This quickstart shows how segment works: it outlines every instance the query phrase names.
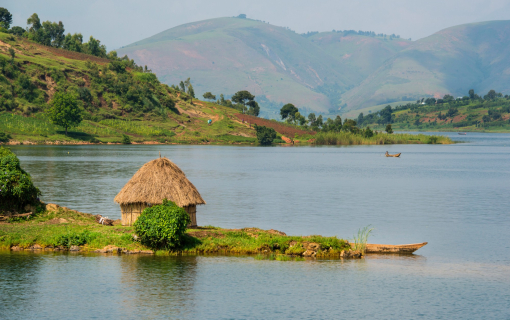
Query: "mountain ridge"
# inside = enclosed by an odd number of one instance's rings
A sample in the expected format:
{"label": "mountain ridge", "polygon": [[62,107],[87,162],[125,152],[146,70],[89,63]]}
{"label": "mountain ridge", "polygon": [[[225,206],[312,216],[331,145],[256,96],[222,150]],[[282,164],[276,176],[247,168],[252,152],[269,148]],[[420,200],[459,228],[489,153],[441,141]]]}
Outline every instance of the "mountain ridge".
{"label": "mountain ridge", "polygon": [[127,54],[139,64],[148,64],[163,82],[171,85],[190,76],[197,93],[201,94],[207,91],[228,96],[240,90],[247,90],[258,96],[263,116],[278,117],[278,110],[284,103],[293,103],[306,113],[336,114],[396,101],[412,101],[424,97],[441,97],[445,94],[462,95],[472,88],[480,92],[491,90],[507,91],[510,71],[508,62],[510,21],[504,20],[471,23],[443,29],[425,38],[414,41],[394,37],[370,36],[353,32],[324,32],[301,35],[285,28],[254,20],[237,18],[215,18],[186,24],[169,29],[119,49],[120,54]]}

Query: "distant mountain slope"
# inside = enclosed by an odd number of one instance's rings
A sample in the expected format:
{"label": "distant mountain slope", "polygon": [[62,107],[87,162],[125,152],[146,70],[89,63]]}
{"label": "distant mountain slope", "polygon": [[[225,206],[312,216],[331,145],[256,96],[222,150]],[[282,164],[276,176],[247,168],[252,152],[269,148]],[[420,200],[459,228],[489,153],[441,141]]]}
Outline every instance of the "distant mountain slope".
{"label": "distant mountain slope", "polygon": [[[340,95],[358,84],[386,58],[398,50],[380,40],[354,34],[342,39],[342,33],[327,34],[320,33],[311,37],[305,37],[287,29],[254,20],[234,18],[219,18],[187,24],[173,28],[118,50],[121,55],[127,54],[141,65],[149,65],[162,81],[168,84],[176,84],[181,80],[190,77],[198,94],[208,91],[230,95],[244,88],[265,101],[273,102],[273,112],[283,103],[294,103],[303,111],[327,113],[338,109],[340,105]],[[383,55],[377,50],[377,46],[383,47]],[[346,55],[355,56],[346,63]],[[268,103],[263,103],[262,108],[267,111]],[[397,45],[398,49],[406,47]],[[372,60],[371,55],[378,58]]]}
{"label": "distant mountain slope", "polygon": [[148,64],[162,81],[168,84],[176,84],[181,80],[190,77],[197,93],[208,91],[230,95],[239,90],[247,90],[257,96],[266,96],[268,100],[280,103],[292,102],[303,107],[307,107],[311,110],[326,112],[330,106],[328,98],[312,90],[326,82],[336,83],[339,91],[345,91],[352,83],[342,65],[331,71],[331,66],[336,64],[335,59],[305,38],[289,30],[253,20],[233,18],[220,18],[183,25],[163,32],[152,37],[118,50],[120,54],[127,54],[143,65]]}
{"label": "distant mountain slope", "polygon": [[219,18],[181,25],[120,49],[119,54],[127,54],[141,65],[148,65],[164,83],[173,84],[190,77],[198,95],[208,91],[229,96],[240,90],[247,90],[254,94],[261,103],[261,116],[276,116],[281,105],[288,102],[293,103],[304,113],[312,112],[328,114],[343,113],[362,108],[398,101],[410,101],[429,96],[441,97],[447,93],[457,96],[464,95],[472,88],[484,94],[490,89],[503,92],[510,91],[510,58],[510,21],[498,21],[470,24],[449,28],[417,41],[358,34],[354,32],[328,32],[300,35],[290,30],[250,19],[230,18]]}
{"label": "distant mountain slope", "polygon": [[485,94],[491,89],[501,92],[510,92],[510,21],[493,21],[480,23],[462,25],[443,30],[423,39],[417,41],[388,60],[384,64],[357,87],[344,94],[341,99],[347,104],[347,109],[356,109],[386,102],[405,100],[414,100],[426,96],[431,96],[439,98],[448,93],[457,96],[465,96],[470,88]]}
{"label": "distant mountain slope", "polygon": [[338,60],[338,63],[349,67],[351,72],[349,76],[356,84],[362,81],[368,76],[379,68],[385,61],[393,56],[398,52],[406,48],[413,43],[409,40],[401,39],[390,40],[380,37],[363,36],[358,34],[339,32],[323,32],[311,36],[310,39],[313,43],[320,47],[333,57]]}

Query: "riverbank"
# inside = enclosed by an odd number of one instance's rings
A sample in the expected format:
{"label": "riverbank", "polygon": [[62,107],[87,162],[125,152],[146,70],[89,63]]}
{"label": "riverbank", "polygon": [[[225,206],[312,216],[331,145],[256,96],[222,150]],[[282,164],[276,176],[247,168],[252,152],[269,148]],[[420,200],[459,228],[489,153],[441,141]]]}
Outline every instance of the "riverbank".
{"label": "riverbank", "polygon": [[144,246],[137,240],[133,227],[120,225],[120,220],[115,221],[112,227],[100,224],[96,221],[96,216],[52,204],[49,204],[27,220],[19,218],[18,221],[0,222],[0,249],[5,250],[19,251],[23,250],[44,251],[64,251],[110,253],[171,255],[192,254],[250,254],[262,258],[275,259],[282,255],[290,257],[319,257],[360,258],[362,255],[360,251],[352,249],[349,241],[333,237],[325,237],[317,235],[305,236],[289,236],[278,230],[262,230],[257,228],[225,229],[210,226],[188,229],[183,247],[176,250],[156,250]]}

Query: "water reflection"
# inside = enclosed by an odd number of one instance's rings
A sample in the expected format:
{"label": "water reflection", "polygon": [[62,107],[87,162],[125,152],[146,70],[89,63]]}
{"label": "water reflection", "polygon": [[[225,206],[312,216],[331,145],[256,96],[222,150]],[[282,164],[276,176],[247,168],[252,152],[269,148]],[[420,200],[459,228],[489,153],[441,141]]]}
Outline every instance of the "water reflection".
{"label": "water reflection", "polygon": [[193,304],[194,298],[193,290],[196,279],[197,263],[196,257],[166,257],[139,255],[121,256],[120,270],[121,276],[120,286],[125,294],[122,303],[123,310],[129,314],[137,314],[143,318],[158,318],[162,317],[179,318],[186,316],[186,313],[189,308],[180,308],[188,304]]}
{"label": "water reflection", "polygon": [[26,306],[32,299],[38,282],[42,256],[29,252],[19,252],[11,254],[9,251],[4,251],[0,250],[0,319],[3,312],[7,313],[11,310],[17,310]]}

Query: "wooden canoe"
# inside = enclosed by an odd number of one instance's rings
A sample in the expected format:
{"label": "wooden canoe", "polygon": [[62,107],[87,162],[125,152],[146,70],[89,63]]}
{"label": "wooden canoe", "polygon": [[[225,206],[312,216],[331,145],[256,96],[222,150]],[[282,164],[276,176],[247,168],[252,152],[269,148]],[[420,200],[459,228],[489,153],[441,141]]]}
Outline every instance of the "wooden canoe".
{"label": "wooden canoe", "polygon": [[389,154],[387,151],[385,155],[387,157],[400,157],[401,153],[395,154]]}
{"label": "wooden canoe", "polygon": [[[428,242],[412,244],[397,245],[377,244],[366,244],[366,253],[389,253],[406,254],[410,254],[414,252],[427,244]],[[351,243],[352,248],[354,245],[354,243]]]}

